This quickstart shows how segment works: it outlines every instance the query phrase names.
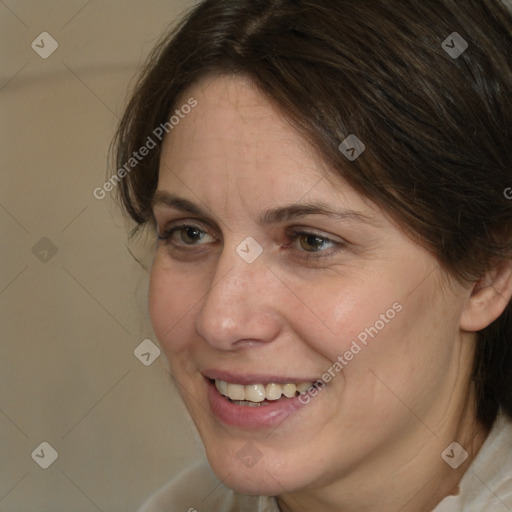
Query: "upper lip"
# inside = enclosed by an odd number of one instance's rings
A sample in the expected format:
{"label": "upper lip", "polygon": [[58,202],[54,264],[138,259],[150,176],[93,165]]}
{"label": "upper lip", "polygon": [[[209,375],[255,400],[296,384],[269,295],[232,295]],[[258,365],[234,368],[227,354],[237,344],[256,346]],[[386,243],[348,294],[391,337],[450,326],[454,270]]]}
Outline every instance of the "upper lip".
{"label": "upper lip", "polygon": [[229,383],[245,385],[274,383],[279,384],[285,384],[289,383],[298,384],[306,382],[314,382],[318,380],[318,378],[303,378],[278,376],[275,374],[262,374],[250,373],[236,374],[231,372],[218,369],[209,369],[202,371],[203,376],[211,380],[221,380]]}

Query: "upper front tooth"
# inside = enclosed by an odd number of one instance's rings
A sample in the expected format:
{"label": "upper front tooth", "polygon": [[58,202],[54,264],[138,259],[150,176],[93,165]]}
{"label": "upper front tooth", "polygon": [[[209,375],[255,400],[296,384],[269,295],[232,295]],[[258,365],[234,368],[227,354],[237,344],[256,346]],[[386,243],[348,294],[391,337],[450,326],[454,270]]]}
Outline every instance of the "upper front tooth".
{"label": "upper front tooth", "polygon": [[282,386],[278,384],[272,383],[270,383],[265,386],[265,395],[268,401],[269,400],[276,400],[280,398],[282,394]]}
{"label": "upper front tooth", "polygon": [[254,402],[261,402],[265,400],[265,387],[261,384],[255,384],[253,385],[245,386],[245,399]]}
{"label": "upper front tooth", "polygon": [[245,386],[239,384],[235,384],[229,383],[227,386],[227,396],[232,400],[245,400]]}
{"label": "upper front tooth", "polygon": [[283,395],[289,398],[294,398],[297,392],[301,393],[307,391],[314,383],[304,382],[296,385],[292,383],[283,384],[269,383],[265,385],[261,384],[253,384],[245,386],[240,384],[234,384],[219,380],[215,380],[215,385],[218,391],[223,395],[228,397],[232,400],[246,400],[258,403],[266,400],[278,400]]}

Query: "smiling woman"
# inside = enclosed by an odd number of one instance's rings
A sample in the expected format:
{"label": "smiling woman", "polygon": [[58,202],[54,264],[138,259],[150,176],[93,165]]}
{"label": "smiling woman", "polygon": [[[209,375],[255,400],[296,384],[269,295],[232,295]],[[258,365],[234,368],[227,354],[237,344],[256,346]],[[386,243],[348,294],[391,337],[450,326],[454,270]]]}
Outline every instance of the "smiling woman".
{"label": "smiling woman", "polygon": [[313,511],[388,512],[512,510],[512,208],[504,193],[512,178],[512,15],[500,0],[433,0],[425,3],[402,0],[208,0],[201,2],[155,49],[128,105],[114,143],[118,168],[190,96],[197,104],[118,185],[120,201],[137,226],[153,230],[158,241],[151,272],[149,307],[152,324],[185,404],[203,440],[209,464],[191,467],[149,498],[140,511]]}

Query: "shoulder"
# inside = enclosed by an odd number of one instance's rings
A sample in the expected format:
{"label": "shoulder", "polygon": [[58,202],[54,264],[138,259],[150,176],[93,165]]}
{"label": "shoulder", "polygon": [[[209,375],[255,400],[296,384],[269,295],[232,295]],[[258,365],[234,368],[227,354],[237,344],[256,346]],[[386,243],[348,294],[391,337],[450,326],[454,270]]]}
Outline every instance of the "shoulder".
{"label": "shoulder", "polygon": [[510,512],[512,508],[512,420],[500,413],[488,437],[473,462],[464,475],[460,485],[460,492],[458,496],[452,496],[445,498],[433,512],[478,512],[485,510],[496,512]]}
{"label": "shoulder", "polygon": [[224,486],[215,475],[206,462],[199,462],[185,469],[169,482],[154,493],[146,500],[138,512],[201,512],[205,511],[212,512],[278,512],[277,504],[273,498],[241,495]]}
{"label": "shoulder", "polygon": [[507,512],[512,510],[512,419],[500,413],[497,419],[479,458],[478,455],[469,471],[474,488],[480,489],[481,503],[487,505],[486,510],[492,510],[498,512],[502,510]]}

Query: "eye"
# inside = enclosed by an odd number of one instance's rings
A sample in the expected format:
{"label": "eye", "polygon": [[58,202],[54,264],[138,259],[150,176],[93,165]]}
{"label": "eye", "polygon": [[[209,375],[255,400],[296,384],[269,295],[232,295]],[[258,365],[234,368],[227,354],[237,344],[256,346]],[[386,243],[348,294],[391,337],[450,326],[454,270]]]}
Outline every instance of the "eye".
{"label": "eye", "polygon": [[301,248],[307,252],[316,252],[332,248],[336,244],[327,238],[311,233],[303,233],[297,235],[297,239]]}
{"label": "eye", "polygon": [[201,240],[207,236],[205,232],[198,228],[194,226],[187,226],[176,230],[180,238],[185,244],[190,245],[195,244],[201,242]]}
{"label": "eye", "polygon": [[201,245],[215,241],[215,238],[199,227],[194,225],[183,224],[173,226],[165,230],[162,234],[158,236],[158,240],[162,241],[168,244],[172,244],[178,246],[186,246]]}
{"label": "eye", "polygon": [[346,245],[345,241],[341,240],[335,240],[322,234],[304,230],[297,229],[287,233],[290,243],[286,246],[290,249],[294,250],[295,255],[304,259],[318,258],[332,256],[345,247]]}

